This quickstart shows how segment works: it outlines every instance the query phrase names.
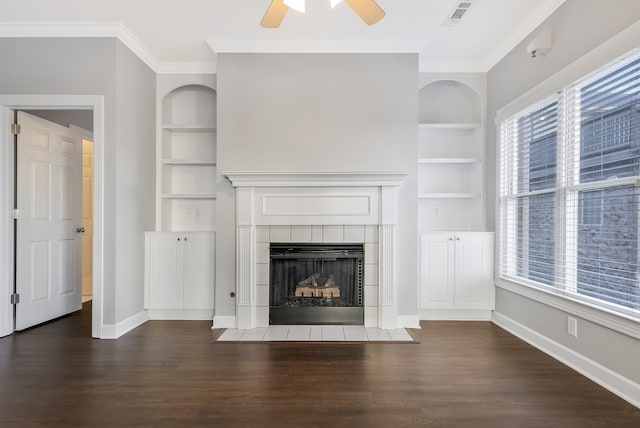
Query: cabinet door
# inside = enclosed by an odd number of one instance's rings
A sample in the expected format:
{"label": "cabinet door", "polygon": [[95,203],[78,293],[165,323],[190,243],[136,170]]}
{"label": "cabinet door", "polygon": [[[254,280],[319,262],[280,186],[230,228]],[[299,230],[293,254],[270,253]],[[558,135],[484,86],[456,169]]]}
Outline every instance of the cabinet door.
{"label": "cabinet door", "polygon": [[184,308],[189,309],[213,309],[213,289],[214,277],[215,255],[213,234],[199,233],[197,234],[185,234],[183,243],[184,249]]}
{"label": "cabinet door", "polygon": [[419,256],[420,304],[420,308],[452,308],[454,303],[454,290],[453,283],[454,263],[453,250],[454,246],[453,235],[448,233],[433,233],[421,233],[419,237]]}
{"label": "cabinet door", "polygon": [[469,309],[494,309],[494,294],[493,271],[494,264],[493,243],[493,234],[482,232],[455,233],[455,270],[454,279],[455,289],[454,300],[456,308]]}
{"label": "cabinet door", "polygon": [[148,264],[149,262],[148,273],[149,309],[180,309],[183,305],[183,294],[182,267],[183,251],[181,235],[172,233],[153,233],[149,235],[148,244]]}

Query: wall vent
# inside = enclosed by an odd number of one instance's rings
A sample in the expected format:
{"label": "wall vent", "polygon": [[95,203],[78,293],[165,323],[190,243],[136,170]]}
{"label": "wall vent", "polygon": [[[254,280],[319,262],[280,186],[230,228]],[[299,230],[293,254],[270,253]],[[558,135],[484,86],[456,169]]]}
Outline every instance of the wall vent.
{"label": "wall vent", "polygon": [[464,2],[458,2],[449,16],[442,25],[445,26],[453,26],[458,25],[463,18],[471,7],[473,2],[471,1],[466,1]]}

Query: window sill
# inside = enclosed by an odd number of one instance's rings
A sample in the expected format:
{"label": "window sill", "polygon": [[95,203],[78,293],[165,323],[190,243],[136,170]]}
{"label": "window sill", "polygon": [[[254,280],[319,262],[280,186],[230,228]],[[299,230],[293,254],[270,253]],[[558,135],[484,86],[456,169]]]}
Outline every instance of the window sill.
{"label": "window sill", "polygon": [[640,340],[640,319],[593,306],[581,301],[573,299],[567,296],[556,294],[552,292],[536,288],[501,278],[496,278],[496,287],[506,290],[554,308],[576,316],[600,325],[620,333]]}

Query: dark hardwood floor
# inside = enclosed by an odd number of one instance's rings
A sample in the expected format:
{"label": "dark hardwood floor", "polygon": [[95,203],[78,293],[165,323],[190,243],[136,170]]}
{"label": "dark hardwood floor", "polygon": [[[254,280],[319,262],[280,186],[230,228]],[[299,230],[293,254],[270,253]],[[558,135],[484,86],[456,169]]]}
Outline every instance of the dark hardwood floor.
{"label": "dark hardwood floor", "polygon": [[210,322],[188,321],[150,321],[116,341],[91,339],[90,315],[84,311],[51,323],[0,340],[0,427],[164,427],[397,427],[412,426],[439,427],[640,427],[640,411],[577,373],[492,324],[483,322],[422,322],[423,329],[411,331],[420,344],[214,343]]}

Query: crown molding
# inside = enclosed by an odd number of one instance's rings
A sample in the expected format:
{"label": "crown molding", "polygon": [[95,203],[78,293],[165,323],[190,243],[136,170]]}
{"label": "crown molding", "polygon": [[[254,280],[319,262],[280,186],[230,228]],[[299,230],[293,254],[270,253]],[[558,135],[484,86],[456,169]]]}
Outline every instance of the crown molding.
{"label": "crown molding", "polygon": [[118,22],[66,22],[58,23],[42,22],[0,23],[0,38],[33,38],[46,37],[61,38],[65,37],[74,38],[117,38],[141,60],[156,73],[205,74],[215,73],[215,62],[200,62],[184,63],[162,62],[123,24]]}
{"label": "crown molding", "polygon": [[414,53],[418,54],[424,47],[424,43],[411,40],[405,40],[345,39],[309,39],[287,40],[281,39],[255,40],[207,39],[207,43],[216,54],[223,53]]}

